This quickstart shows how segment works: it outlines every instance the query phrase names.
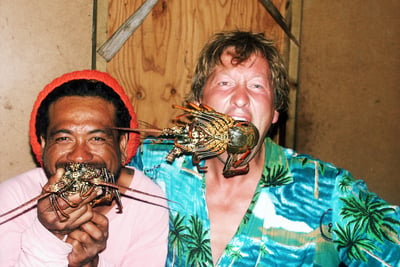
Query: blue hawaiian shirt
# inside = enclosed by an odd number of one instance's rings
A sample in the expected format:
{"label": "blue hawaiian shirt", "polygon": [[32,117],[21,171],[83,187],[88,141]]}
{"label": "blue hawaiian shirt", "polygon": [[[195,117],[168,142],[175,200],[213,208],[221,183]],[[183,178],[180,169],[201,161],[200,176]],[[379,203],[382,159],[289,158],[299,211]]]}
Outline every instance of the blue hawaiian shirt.
{"label": "blue hawaiian shirt", "polygon": [[[306,155],[302,155],[277,145],[271,139],[265,138],[266,160],[263,172],[251,203],[236,232],[215,266],[400,266],[400,243],[399,239],[400,221],[400,210],[398,206],[391,205],[369,191],[363,181],[354,179],[349,172]],[[184,155],[176,158],[172,164],[164,160],[174,144],[147,139],[142,145],[136,156],[130,164],[140,169],[162,187],[170,201],[170,227],[167,266],[213,266],[210,243],[210,224],[206,202],[205,175],[194,166],[190,155]]]}

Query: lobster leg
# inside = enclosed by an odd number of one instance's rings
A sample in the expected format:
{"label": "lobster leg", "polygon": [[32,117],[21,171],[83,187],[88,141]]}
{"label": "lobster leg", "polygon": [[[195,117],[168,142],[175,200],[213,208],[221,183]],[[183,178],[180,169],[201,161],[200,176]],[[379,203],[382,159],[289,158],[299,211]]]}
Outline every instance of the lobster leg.
{"label": "lobster leg", "polygon": [[[58,202],[58,198],[60,197],[55,194],[51,194],[49,198],[51,206],[52,206],[53,210],[57,216],[60,222],[64,222],[68,220],[69,219],[69,215],[64,212],[60,206]],[[65,198],[61,198],[64,200],[65,202]]]}

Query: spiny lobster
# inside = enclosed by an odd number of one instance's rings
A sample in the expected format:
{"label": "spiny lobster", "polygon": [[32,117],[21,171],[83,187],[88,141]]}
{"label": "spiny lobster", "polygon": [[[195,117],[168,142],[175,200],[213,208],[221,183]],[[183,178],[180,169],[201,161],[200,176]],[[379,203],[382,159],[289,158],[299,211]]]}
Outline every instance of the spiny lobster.
{"label": "spiny lobster", "polygon": [[[0,218],[9,215],[30,204],[46,197],[50,197],[50,203],[60,222],[66,221],[69,217],[60,206],[58,200],[61,199],[70,207],[77,207],[80,203],[72,202],[68,197],[78,193],[82,199],[86,198],[95,190],[101,190],[101,194],[91,201],[90,205],[95,206],[104,203],[110,203],[114,200],[116,201],[118,213],[122,213],[122,208],[121,195],[118,189],[123,189],[156,198],[166,199],[162,197],[127,187],[116,185],[114,177],[105,167],[99,168],[89,166],[88,164],[72,162],[66,165],[64,174],[59,181],[54,184],[46,185],[43,189],[43,193],[19,206],[5,213],[0,215]],[[167,208],[167,207],[138,198],[129,196],[129,198],[151,204]],[[0,223],[0,225],[5,223],[17,217],[25,212],[24,210]]]}
{"label": "spiny lobster", "polygon": [[[205,168],[200,167],[199,164],[202,159],[218,156],[226,151],[228,156],[223,169],[223,176],[230,177],[248,172],[249,166],[245,160],[249,155],[252,149],[257,145],[259,138],[259,134],[257,128],[250,122],[236,120],[225,114],[217,112],[210,107],[204,104],[197,105],[193,103],[188,103],[188,107],[184,107],[176,105],[172,107],[186,111],[176,118],[176,125],[170,128],[165,128],[161,130],[145,129],[114,128],[120,130],[142,132],[157,132],[159,138],[165,137],[174,137],[174,146],[165,159],[169,162],[173,162],[175,158],[183,154],[192,154],[192,158],[193,164],[197,166],[199,170],[205,170]],[[182,118],[186,118],[188,121],[183,121]],[[246,165],[242,168],[238,168],[244,165]]]}

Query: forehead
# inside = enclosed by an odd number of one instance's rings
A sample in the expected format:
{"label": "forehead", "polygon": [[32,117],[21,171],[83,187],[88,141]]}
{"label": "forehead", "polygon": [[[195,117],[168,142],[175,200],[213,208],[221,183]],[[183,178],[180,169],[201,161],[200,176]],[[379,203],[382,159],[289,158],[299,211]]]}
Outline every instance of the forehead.
{"label": "forehead", "polygon": [[263,76],[269,77],[271,72],[269,62],[263,57],[261,53],[256,52],[251,54],[246,57],[241,56],[236,53],[234,47],[226,49],[221,55],[219,62],[214,67],[211,75],[217,72],[225,70],[227,71],[236,69],[238,71],[246,69],[251,70],[258,73]]}
{"label": "forehead", "polygon": [[247,55],[238,54],[236,51],[235,47],[232,46],[227,48],[221,53],[220,59],[217,65],[221,65],[226,67],[231,66],[236,66],[245,65],[249,67],[257,63],[262,64],[269,70],[269,64],[267,60],[262,54],[261,52],[257,51],[255,51]]}
{"label": "forehead", "polygon": [[60,98],[54,102],[49,106],[49,116],[54,118],[56,114],[57,117],[64,116],[82,116],[83,114],[87,115],[98,116],[114,117],[115,111],[114,105],[110,102],[104,99],[99,97],[87,96],[66,96]]}

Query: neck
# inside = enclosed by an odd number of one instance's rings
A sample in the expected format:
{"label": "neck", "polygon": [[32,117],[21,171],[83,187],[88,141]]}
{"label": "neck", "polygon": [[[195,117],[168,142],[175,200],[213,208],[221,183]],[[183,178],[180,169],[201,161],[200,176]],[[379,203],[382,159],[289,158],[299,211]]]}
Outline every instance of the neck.
{"label": "neck", "polygon": [[[249,162],[249,172],[242,175],[238,175],[228,178],[224,177],[222,173],[225,163],[217,158],[210,159],[206,161],[207,170],[206,175],[206,199],[210,222],[210,239],[213,261],[217,262],[227,245],[234,235],[243,219],[252,200],[259,181],[261,176],[264,160],[264,145]],[[226,158],[227,154],[222,156]]]}

